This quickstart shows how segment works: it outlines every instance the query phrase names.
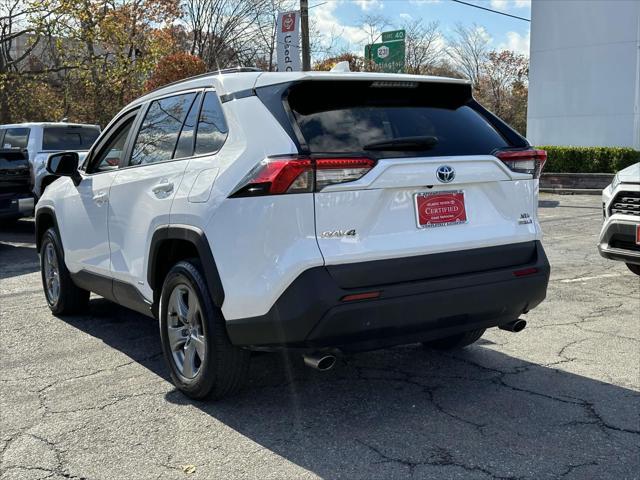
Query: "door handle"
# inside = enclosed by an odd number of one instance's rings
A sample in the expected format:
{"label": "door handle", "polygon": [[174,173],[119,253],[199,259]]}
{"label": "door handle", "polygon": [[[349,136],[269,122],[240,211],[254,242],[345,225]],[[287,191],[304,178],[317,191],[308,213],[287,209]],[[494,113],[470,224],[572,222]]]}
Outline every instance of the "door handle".
{"label": "door handle", "polygon": [[170,193],[174,190],[174,186],[173,182],[170,182],[165,180],[157,184],[153,187],[152,188],[153,193],[157,195],[157,196],[161,195],[165,195]]}
{"label": "door handle", "polygon": [[106,193],[107,192],[100,192],[93,196],[93,200],[97,205],[101,205],[103,204],[107,201],[108,197]]}

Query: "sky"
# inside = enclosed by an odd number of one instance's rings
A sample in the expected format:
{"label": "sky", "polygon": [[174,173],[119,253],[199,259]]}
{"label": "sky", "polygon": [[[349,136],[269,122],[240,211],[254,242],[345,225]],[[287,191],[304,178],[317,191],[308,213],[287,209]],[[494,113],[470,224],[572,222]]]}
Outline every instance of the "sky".
{"label": "sky", "polygon": [[[439,21],[441,31],[445,38],[450,35],[457,22],[470,26],[475,24],[483,28],[490,41],[490,47],[497,49],[508,49],[529,55],[529,41],[530,23],[525,21],[500,15],[447,0],[310,0],[310,15],[315,25],[323,34],[328,36],[333,32],[335,50],[356,52],[362,54],[364,35],[360,27],[364,15],[381,15],[387,18],[393,26],[398,27],[406,20],[422,19],[426,23],[433,21]],[[530,18],[531,0],[464,0],[468,2],[521,17]]]}

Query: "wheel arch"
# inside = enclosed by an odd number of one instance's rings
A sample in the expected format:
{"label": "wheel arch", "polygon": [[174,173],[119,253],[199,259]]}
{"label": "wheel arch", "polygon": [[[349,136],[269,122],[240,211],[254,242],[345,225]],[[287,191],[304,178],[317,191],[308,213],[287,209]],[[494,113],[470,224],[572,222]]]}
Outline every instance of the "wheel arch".
{"label": "wheel arch", "polygon": [[182,260],[197,255],[203,265],[203,274],[206,280],[208,289],[214,304],[220,309],[224,301],[225,294],[216,264],[207,238],[203,231],[196,227],[185,225],[160,226],[154,233],[151,240],[148,259],[147,278],[148,284],[154,291],[154,297],[159,297],[159,291],[162,282],[168,271],[177,260]]}
{"label": "wheel arch", "polygon": [[[39,254],[40,252],[43,234],[50,228],[53,227],[59,232],[60,232],[53,207],[47,206],[38,209],[36,213],[35,220],[36,249]],[[64,254],[64,248],[63,250],[63,256]]]}

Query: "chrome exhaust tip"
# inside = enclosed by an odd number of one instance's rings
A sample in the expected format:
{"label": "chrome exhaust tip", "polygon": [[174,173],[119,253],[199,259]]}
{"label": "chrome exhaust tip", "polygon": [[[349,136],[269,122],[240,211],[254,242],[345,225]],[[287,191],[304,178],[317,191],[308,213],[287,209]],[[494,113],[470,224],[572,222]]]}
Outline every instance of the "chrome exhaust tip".
{"label": "chrome exhaust tip", "polygon": [[517,319],[517,320],[499,326],[499,328],[503,330],[508,331],[515,333],[521,332],[526,327],[527,323],[526,321],[521,319]]}
{"label": "chrome exhaust tip", "polygon": [[336,361],[336,357],[332,354],[320,353],[315,353],[311,354],[307,354],[303,355],[304,363],[308,366],[314,369],[321,371],[325,371],[330,370],[334,366]]}

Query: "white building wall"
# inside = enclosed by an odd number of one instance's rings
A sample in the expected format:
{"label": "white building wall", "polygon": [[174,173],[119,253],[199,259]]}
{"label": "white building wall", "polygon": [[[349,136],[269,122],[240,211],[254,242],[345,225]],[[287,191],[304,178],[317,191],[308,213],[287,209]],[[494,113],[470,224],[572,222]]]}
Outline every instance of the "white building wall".
{"label": "white building wall", "polygon": [[533,145],[626,146],[640,149],[640,0],[532,0],[530,69],[527,136]]}

